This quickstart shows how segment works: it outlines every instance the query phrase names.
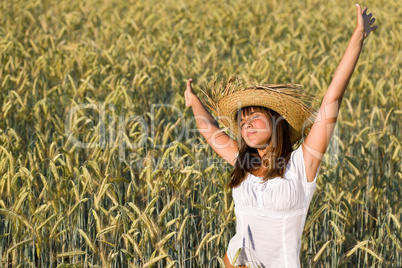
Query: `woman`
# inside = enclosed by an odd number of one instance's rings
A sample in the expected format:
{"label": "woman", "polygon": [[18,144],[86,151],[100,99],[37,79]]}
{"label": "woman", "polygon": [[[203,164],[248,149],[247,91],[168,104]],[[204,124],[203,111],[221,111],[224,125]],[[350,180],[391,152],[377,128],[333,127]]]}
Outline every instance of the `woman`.
{"label": "woman", "polygon": [[[361,51],[364,39],[378,26],[371,26],[375,20],[365,7],[362,12],[360,5],[356,4],[357,12],[357,25],[345,52],[324,97],[316,118],[310,130],[309,121],[312,111],[304,103],[307,99],[295,85],[265,85],[253,84],[247,87],[235,79],[231,79],[224,85],[208,94],[206,104],[233,133],[238,136],[237,142],[220,130],[218,124],[205,108],[198,97],[193,92],[191,86],[192,79],[188,80],[185,95],[186,107],[192,107],[198,128],[211,147],[233,167],[230,184],[234,200],[237,225],[236,234],[230,241],[224,259],[225,267],[300,267],[299,255],[301,244],[301,236],[310,202],[316,187],[316,179],[320,163],[332,136],[342,98]],[[295,152],[293,148],[304,135],[309,134]]]}

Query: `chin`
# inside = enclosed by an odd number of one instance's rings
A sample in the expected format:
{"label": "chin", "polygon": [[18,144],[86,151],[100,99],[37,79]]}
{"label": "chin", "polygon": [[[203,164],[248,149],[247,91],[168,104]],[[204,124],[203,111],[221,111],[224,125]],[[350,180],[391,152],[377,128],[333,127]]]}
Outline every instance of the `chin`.
{"label": "chin", "polygon": [[259,144],[247,143],[248,146],[252,148],[259,149],[263,149],[267,147],[267,146],[266,144],[262,145]]}

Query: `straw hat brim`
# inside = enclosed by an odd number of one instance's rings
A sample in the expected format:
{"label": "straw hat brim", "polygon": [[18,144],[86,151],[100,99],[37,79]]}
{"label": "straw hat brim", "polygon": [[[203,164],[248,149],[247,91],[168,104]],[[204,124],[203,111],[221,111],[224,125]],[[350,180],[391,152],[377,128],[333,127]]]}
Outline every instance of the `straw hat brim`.
{"label": "straw hat brim", "polygon": [[313,110],[304,102],[312,102],[315,98],[307,95],[302,92],[300,85],[286,84],[264,85],[252,83],[252,86],[245,87],[240,78],[231,78],[224,87],[222,82],[220,88],[212,88],[212,94],[203,93],[207,96],[207,100],[203,102],[217,115],[222,123],[232,131],[236,138],[240,136],[236,115],[242,108],[252,106],[261,106],[275,111],[281,115],[286,121],[290,128],[291,143],[294,144],[307,134],[311,127],[313,122]]}

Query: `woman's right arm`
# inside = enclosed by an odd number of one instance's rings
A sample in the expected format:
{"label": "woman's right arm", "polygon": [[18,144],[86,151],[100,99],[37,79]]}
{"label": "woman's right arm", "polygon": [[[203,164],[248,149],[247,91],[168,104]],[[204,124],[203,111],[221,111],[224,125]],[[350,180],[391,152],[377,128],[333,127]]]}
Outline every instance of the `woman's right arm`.
{"label": "woman's right arm", "polygon": [[216,153],[222,157],[226,161],[233,166],[235,162],[235,158],[238,151],[237,142],[229,137],[225,132],[220,129],[218,123],[211,115],[204,106],[198,97],[194,93],[191,86],[192,79],[187,80],[187,87],[185,93],[185,97],[186,107],[192,107],[193,112],[196,122],[198,128],[201,134]]}

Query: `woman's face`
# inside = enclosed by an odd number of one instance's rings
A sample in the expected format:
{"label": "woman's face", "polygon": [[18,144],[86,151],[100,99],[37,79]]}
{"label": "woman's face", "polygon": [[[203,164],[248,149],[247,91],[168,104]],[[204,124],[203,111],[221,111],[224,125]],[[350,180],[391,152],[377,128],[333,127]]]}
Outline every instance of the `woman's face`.
{"label": "woman's face", "polygon": [[272,123],[271,118],[268,118],[265,114],[261,112],[255,111],[251,108],[252,109],[249,115],[246,116],[242,114],[240,125],[241,129],[241,134],[244,140],[249,147],[262,149],[267,146],[272,134]]}

